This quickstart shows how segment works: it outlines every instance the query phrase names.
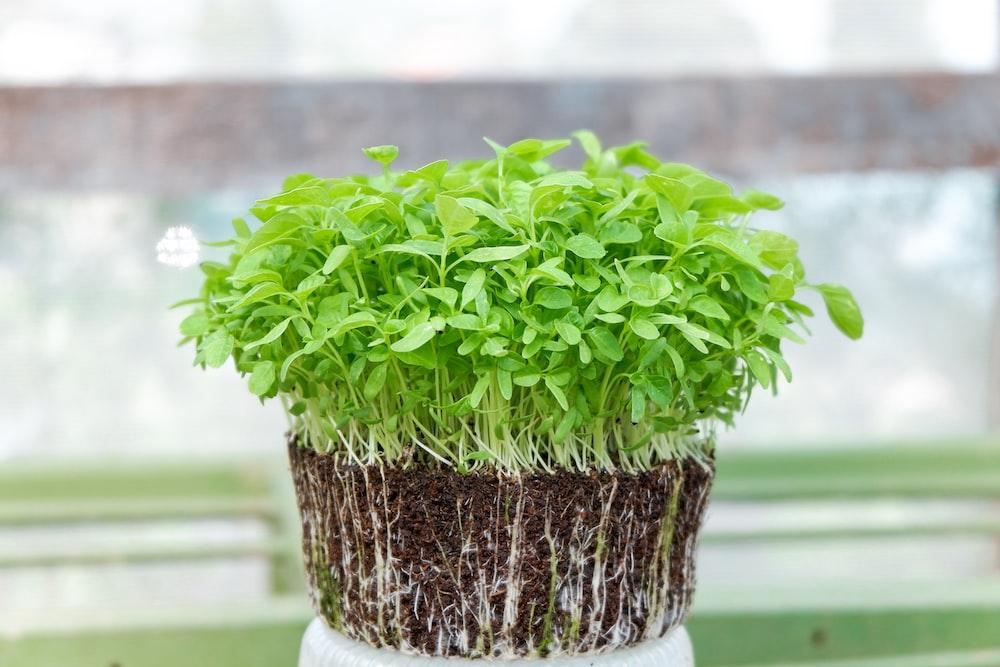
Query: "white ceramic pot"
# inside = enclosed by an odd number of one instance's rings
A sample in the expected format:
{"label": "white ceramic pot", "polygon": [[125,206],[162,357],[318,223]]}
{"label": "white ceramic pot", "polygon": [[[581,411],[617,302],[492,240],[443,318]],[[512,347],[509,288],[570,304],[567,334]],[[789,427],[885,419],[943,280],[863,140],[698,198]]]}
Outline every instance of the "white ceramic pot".
{"label": "white ceramic pot", "polygon": [[629,647],[617,649],[604,654],[551,658],[531,658],[496,660],[453,657],[429,657],[405,654],[394,650],[380,649],[352,640],[329,628],[322,620],[317,618],[309,626],[303,638],[298,667],[455,667],[456,663],[500,663],[520,667],[694,667],[694,657],[690,640],[683,626],[676,628],[663,637],[644,641]]}

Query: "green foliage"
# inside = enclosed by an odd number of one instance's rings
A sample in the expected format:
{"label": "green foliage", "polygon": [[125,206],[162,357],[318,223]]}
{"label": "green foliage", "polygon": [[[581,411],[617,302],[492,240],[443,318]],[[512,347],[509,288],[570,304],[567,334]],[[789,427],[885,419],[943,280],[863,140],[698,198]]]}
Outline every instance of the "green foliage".
{"label": "green foliage", "polygon": [[802,287],[819,291],[836,326],[852,339],[861,336],[864,320],[851,294],[843,286],[807,283],[793,238],[748,226],[751,212],[781,207],[778,198],[754,190],[737,196],[728,185],[688,165],[660,162],[637,144],[604,150],[593,133],[575,134],[588,157],[579,171],[556,170],[543,160],[570,142],[526,139],[505,148],[489,141],[496,158],[452,164],[442,160],[411,171],[393,171],[397,148],[383,145],[364,151],[383,167],[380,175],[325,179],[302,174],[288,178],[280,195],[258,201],[250,211],[262,224],[254,231],[238,219],[229,264],[203,263],[205,282],[194,312],[181,323],[181,334],[197,344],[196,363],[216,367],[232,357],[256,396],[282,396],[298,430],[313,447],[358,461],[438,462],[464,469],[490,464],[510,470],[557,467],[644,469],[664,459],[709,448],[714,423],[731,423],[757,385],[774,390],[778,376],[792,377],[781,351],[782,340],[800,341],[810,309],[794,298]]}

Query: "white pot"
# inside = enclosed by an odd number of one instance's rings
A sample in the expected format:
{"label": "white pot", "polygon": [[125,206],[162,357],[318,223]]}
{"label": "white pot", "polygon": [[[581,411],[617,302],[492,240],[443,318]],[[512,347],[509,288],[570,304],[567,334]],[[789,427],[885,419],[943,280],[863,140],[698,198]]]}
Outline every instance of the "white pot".
{"label": "white pot", "polygon": [[405,654],[391,649],[380,649],[352,640],[329,628],[321,619],[317,618],[308,627],[302,642],[298,667],[455,667],[456,663],[468,662],[485,663],[500,662],[521,667],[543,667],[557,665],[561,667],[694,667],[694,657],[690,640],[683,626],[678,627],[663,637],[645,641],[629,647],[615,650],[604,654],[554,658],[550,659],[528,658],[507,660],[471,659],[456,657],[429,657]]}

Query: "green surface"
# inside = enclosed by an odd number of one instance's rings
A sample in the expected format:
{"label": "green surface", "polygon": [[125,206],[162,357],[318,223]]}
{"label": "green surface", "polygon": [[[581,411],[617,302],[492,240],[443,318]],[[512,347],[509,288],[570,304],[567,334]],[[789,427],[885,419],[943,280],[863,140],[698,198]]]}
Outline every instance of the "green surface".
{"label": "green surface", "polygon": [[122,609],[111,615],[102,612],[65,614],[45,624],[20,620],[4,619],[0,633],[0,665],[7,667],[271,667],[295,665],[302,634],[311,616],[302,599],[278,599],[265,605],[170,610]]}
{"label": "green surface", "polygon": [[278,470],[287,470],[287,463],[278,459],[265,462],[241,460],[171,460],[128,459],[119,461],[92,461],[16,462],[0,465],[0,502],[38,500],[50,501],[67,500],[71,501],[129,499],[181,499],[194,497],[235,498],[266,494],[272,473]]}
{"label": "green surface", "polygon": [[1000,667],[1000,648],[994,649],[928,654],[911,654],[888,658],[874,658],[868,657],[856,660],[812,662],[782,663],[778,664],[770,662],[752,666],[755,667]]}
{"label": "green surface", "polygon": [[961,607],[955,608],[852,609],[832,610],[796,609],[770,612],[694,614],[688,624],[700,666],[773,664],[777,662],[811,662],[896,656],[902,652],[915,654],[993,648],[1000,637],[1000,611],[994,607]]}

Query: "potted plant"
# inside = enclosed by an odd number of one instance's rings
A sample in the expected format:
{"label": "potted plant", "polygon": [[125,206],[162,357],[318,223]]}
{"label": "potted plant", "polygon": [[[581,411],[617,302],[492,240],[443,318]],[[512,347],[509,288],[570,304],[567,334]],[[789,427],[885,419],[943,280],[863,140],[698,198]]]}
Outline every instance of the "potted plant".
{"label": "potted plant", "polygon": [[683,622],[694,591],[694,546],[712,482],[715,427],[731,423],[756,386],[774,389],[780,376],[792,378],[780,346],[784,340],[799,342],[811,309],[795,298],[801,289],[818,290],[835,325],[852,338],[861,336],[864,320],[845,287],[807,282],[794,239],[750,225],[750,214],[783,205],[776,197],[752,190],[736,196],[728,185],[689,165],[660,162],[638,143],[604,150],[592,132],[575,134],[587,157],[579,170],[556,169],[545,160],[571,141],[525,139],[505,147],[489,142],[495,157],[452,164],[442,159],[411,171],[393,171],[394,145],[365,149],[382,166],[378,175],[341,178],[289,177],[281,193],[258,201],[250,212],[262,223],[256,230],[237,218],[228,263],[203,263],[204,286],[181,330],[197,346],[196,363],[217,368],[232,359],[256,396],[281,399],[292,421],[288,447],[303,525],[304,556],[313,605],[331,629],[372,646],[431,656],[567,656],[599,653],[663,636]]}

